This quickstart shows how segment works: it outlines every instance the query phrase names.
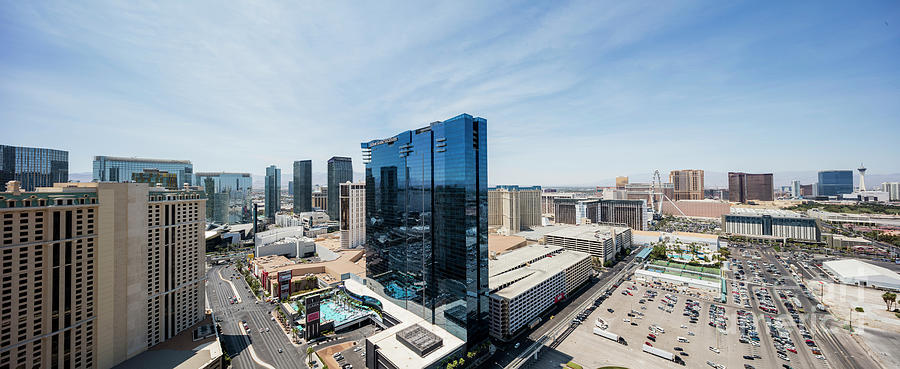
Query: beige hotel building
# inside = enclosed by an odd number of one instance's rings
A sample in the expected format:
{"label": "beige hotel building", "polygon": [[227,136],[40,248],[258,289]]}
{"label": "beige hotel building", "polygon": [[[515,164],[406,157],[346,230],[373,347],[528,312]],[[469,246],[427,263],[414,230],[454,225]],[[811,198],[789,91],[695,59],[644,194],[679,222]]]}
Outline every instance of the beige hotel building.
{"label": "beige hotel building", "polygon": [[22,192],[17,182],[8,182],[6,192],[0,192],[0,216],[3,222],[0,243],[2,266],[0,279],[0,367],[85,368],[110,368],[160,343],[204,319],[205,268],[204,263],[205,198],[199,189],[166,190],[139,183],[61,183],[49,188],[37,188],[35,192]]}

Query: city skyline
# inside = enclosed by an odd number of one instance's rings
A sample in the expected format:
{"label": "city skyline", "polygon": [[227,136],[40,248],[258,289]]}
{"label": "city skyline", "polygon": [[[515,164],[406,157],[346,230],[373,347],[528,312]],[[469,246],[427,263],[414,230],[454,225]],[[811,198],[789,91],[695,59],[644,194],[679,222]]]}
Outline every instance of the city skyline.
{"label": "city skyline", "polygon": [[[888,4],[833,4],[827,7],[799,4],[607,4],[574,2],[551,8],[528,4],[442,4],[439,8],[367,9],[363,6],[284,9],[261,3],[250,9],[225,8],[212,12],[203,3],[177,8],[135,9],[126,4],[85,11],[75,4],[4,4],[0,38],[8,48],[0,57],[0,107],[7,144],[69,151],[70,173],[86,173],[95,154],[191,160],[197,170],[261,173],[270,163],[286,169],[296,157],[310,158],[318,170],[332,156],[348,156],[359,163],[358,141],[365,137],[386,137],[400,129],[467,112],[491,120],[490,184],[582,185],[648,169],[668,170],[692,167],[711,172],[773,172],[854,168],[862,161],[878,174],[900,173],[900,148],[892,141],[900,132],[896,67],[900,33],[894,23],[899,11]],[[290,135],[261,149],[256,141],[241,139],[252,133],[304,131],[302,146]],[[381,20],[395,18],[412,21],[385,27]],[[222,144],[213,152],[192,139]],[[734,143],[753,143],[753,157]],[[106,136],[98,148],[96,131]],[[627,160],[617,158],[616,152],[628,152]],[[855,132],[867,140],[846,138]],[[588,162],[569,158],[598,157]]]}

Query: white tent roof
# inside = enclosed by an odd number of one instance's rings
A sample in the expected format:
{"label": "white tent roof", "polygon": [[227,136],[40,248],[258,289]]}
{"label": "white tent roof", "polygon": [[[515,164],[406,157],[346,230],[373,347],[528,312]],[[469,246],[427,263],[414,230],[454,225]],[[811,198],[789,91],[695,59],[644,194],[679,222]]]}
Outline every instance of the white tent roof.
{"label": "white tent roof", "polygon": [[823,265],[829,269],[842,279],[853,279],[861,281],[865,281],[870,285],[878,285],[888,287],[900,287],[900,274],[894,272],[886,268],[867,263],[854,259],[843,259],[843,260],[824,261]]}

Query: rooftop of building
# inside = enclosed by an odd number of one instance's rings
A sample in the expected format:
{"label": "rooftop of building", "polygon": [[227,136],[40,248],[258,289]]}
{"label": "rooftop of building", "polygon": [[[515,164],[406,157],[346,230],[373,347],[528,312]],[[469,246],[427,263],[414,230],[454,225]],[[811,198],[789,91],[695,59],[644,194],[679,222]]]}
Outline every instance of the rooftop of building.
{"label": "rooftop of building", "polygon": [[846,236],[838,234],[823,233],[822,235],[825,236],[827,235],[839,240],[843,241],[852,242],[871,243],[872,242],[863,237],[856,237]]}
{"label": "rooftop of building", "polygon": [[792,211],[780,209],[764,208],[733,207],[732,206],[730,214],[733,215],[756,216],[761,216],[766,215],[774,217],[784,217],[799,218],[804,216],[799,213]]}
{"label": "rooftop of building", "polygon": [[900,285],[900,274],[883,267],[878,266],[855,259],[842,259],[823,262],[823,266],[828,268],[843,278],[866,279],[876,279],[884,281],[889,281],[894,284]]}
{"label": "rooftop of building", "polygon": [[[382,355],[394,365],[399,368],[414,369],[429,367],[461,348],[466,343],[441,327],[431,324],[419,316],[399,306],[377,294],[362,284],[354,280],[346,280],[343,285],[352,293],[372,297],[382,302],[382,310],[386,313],[400,321],[400,323],[365,338],[378,347],[379,354]],[[420,356],[400,341],[396,336],[400,332],[416,325],[420,326],[441,340],[441,346],[424,356]]]}
{"label": "rooftop of building", "polygon": [[162,163],[185,164],[191,164],[191,160],[183,160],[161,159],[130,157],[103,156],[95,156],[94,159],[96,161],[101,160],[120,161],[139,162]]}
{"label": "rooftop of building", "polygon": [[[223,352],[218,338],[215,333],[215,326],[209,314],[204,320],[185,330],[174,337],[159,344],[121,363],[113,368],[145,369],[166,368],[186,369],[191,368],[203,368],[222,356]],[[200,333],[201,337],[194,337],[195,329]]]}
{"label": "rooftop of building", "polygon": [[[700,266],[695,266],[684,263],[674,262],[675,261],[654,260],[649,264],[654,266],[663,267],[671,270],[672,274],[676,274],[676,271],[687,271],[697,273],[701,273],[716,276],[720,276],[721,274],[720,270],[716,268]],[[703,279],[698,276],[693,277],[697,279]]]}
{"label": "rooftop of building", "polygon": [[523,191],[532,190],[541,191],[542,189],[540,185],[531,186],[507,185],[498,185],[493,187],[488,188],[488,190],[496,190],[519,191]]}
{"label": "rooftop of building", "polygon": [[647,258],[652,250],[652,248],[648,247],[644,247],[636,254],[636,258],[645,259]]}
{"label": "rooftop of building", "polygon": [[489,251],[496,254],[500,254],[524,245],[528,242],[524,237],[518,236],[506,236],[494,234],[489,234],[488,239],[488,243]]}
{"label": "rooftop of building", "polygon": [[562,228],[547,234],[547,236],[551,236],[569,238],[593,241],[596,241],[612,237],[613,232],[617,233],[622,233],[629,230],[631,228],[624,226],[603,225],[593,224],[588,224],[584,225],[581,225]]}
{"label": "rooftop of building", "polygon": [[558,230],[570,227],[574,227],[574,225],[562,224],[554,224],[556,225],[540,226],[533,226],[530,230],[518,232],[514,236],[522,237],[530,241],[537,241],[543,238],[548,234]]}
{"label": "rooftop of building", "polygon": [[591,257],[588,253],[566,250],[561,247],[541,245],[529,245],[497,256],[495,259],[490,259],[488,264],[489,270],[489,287],[495,295],[505,298],[511,299],[523,293],[546,280],[553,275]]}
{"label": "rooftop of building", "polygon": [[275,255],[266,256],[255,258],[252,262],[264,271],[269,274],[270,278],[275,278],[279,272],[286,271],[291,271],[295,277],[310,274],[316,275],[328,283],[341,280],[341,276],[347,273],[351,273],[364,278],[366,274],[365,262],[365,249],[344,249],[335,251],[338,255],[337,259],[311,263],[298,263],[283,256]]}

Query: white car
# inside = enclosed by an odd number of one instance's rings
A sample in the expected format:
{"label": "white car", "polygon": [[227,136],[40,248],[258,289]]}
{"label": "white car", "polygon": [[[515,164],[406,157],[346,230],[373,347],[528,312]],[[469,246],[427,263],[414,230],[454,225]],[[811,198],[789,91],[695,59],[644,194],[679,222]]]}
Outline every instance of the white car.
{"label": "white car", "polygon": [[720,350],[717,348],[715,348],[711,346],[710,345],[709,350],[718,354],[720,353]]}
{"label": "white car", "polygon": [[624,322],[629,323],[632,321],[628,318],[624,318],[623,321]]}

